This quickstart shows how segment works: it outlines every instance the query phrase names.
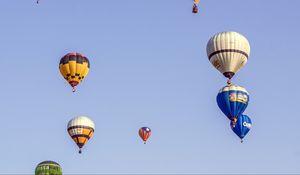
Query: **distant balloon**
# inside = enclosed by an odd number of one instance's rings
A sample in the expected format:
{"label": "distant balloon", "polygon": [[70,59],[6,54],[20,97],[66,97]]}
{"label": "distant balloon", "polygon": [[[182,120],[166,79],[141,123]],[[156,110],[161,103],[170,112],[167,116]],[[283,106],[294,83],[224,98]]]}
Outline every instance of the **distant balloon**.
{"label": "distant balloon", "polygon": [[198,13],[198,5],[200,2],[200,0],[193,0],[193,4],[194,2],[193,7],[192,13],[193,12],[194,13]]}
{"label": "distant balloon", "polygon": [[80,117],[76,117],[69,121],[67,129],[69,134],[72,138],[79,148],[79,153],[81,153],[81,149],[88,141],[92,136],[94,132],[95,126],[94,122],[89,118],[85,116],[78,116]]}
{"label": "distant balloon", "polygon": [[151,135],[152,133],[151,129],[148,127],[143,127],[139,129],[139,135],[146,145],[146,142]]}
{"label": "distant balloon", "polygon": [[77,86],[87,75],[89,71],[90,66],[90,62],[89,61],[86,57],[79,53],[69,53],[65,55],[65,56],[61,58],[59,66],[60,72],[64,78],[73,88],[73,92],[75,92],[75,86]]}
{"label": "distant balloon", "polygon": [[217,96],[217,103],[219,107],[226,116],[231,120],[233,120],[234,117],[237,117],[242,114],[245,110],[248,104],[249,100],[249,95],[245,88],[243,88],[243,87],[231,84],[227,85],[220,90]]}
{"label": "distant balloon", "polygon": [[250,130],[252,126],[252,123],[250,118],[246,115],[243,115],[243,114],[239,116],[238,117],[231,121],[230,126],[231,124],[231,128],[234,132],[241,140],[242,143],[244,141],[242,140],[247,134]]}
{"label": "distant balloon", "polygon": [[39,163],[36,168],[35,171],[35,175],[62,175],[62,170],[59,164],[53,161],[45,161],[40,163]]}
{"label": "distant balloon", "polygon": [[250,53],[250,45],[248,41],[244,36],[239,33],[235,32],[222,32],[215,35],[208,41],[207,46],[207,55],[209,59],[209,60],[216,69],[220,71],[223,75],[229,79],[230,79],[234,76],[236,72],[240,70],[246,63]]}

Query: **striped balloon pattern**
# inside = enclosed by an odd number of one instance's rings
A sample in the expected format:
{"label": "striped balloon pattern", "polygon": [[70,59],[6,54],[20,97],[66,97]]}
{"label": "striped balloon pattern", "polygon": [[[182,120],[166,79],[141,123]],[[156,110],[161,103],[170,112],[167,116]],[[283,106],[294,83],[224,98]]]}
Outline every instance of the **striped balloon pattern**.
{"label": "striped balloon pattern", "polygon": [[94,134],[95,126],[94,122],[89,118],[86,116],[81,116],[73,118],[69,122],[67,128],[69,134],[73,140],[77,145],[79,148],[79,153],[81,153],[81,150],[82,148]]}
{"label": "striped balloon pattern", "polygon": [[248,41],[244,36],[237,32],[229,31],[227,32],[221,32],[216,34],[212,37],[210,39],[207,44],[207,55],[209,60],[214,67],[226,77],[230,79],[247,63],[248,58],[250,54],[250,45]]}
{"label": "striped balloon pattern", "polygon": [[62,170],[59,164],[53,161],[44,161],[40,163],[39,163],[36,168],[35,171],[35,175],[62,175]]}
{"label": "striped balloon pattern", "polygon": [[75,91],[75,86],[77,86],[87,75],[89,71],[90,65],[88,58],[79,53],[69,53],[67,54],[61,58],[59,66],[59,69],[61,74],[68,83],[73,87],[73,91]]}
{"label": "striped balloon pattern", "polygon": [[138,134],[139,132],[139,135],[146,145],[146,141],[148,140],[152,133],[151,129],[148,127],[142,127],[140,128]]}

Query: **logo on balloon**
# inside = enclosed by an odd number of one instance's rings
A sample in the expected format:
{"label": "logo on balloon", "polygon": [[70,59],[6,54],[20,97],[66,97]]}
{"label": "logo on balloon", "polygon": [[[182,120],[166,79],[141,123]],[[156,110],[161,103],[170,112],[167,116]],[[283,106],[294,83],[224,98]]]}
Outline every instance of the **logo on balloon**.
{"label": "logo on balloon", "polygon": [[251,123],[243,122],[243,126],[244,126],[250,129],[252,125]]}
{"label": "logo on balloon", "polygon": [[212,64],[213,64],[213,66],[217,68],[218,70],[221,66],[220,62],[216,59],[217,60],[214,60]]}
{"label": "logo on balloon", "polygon": [[229,100],[233,102],[237,102],[246,103],[248,102],[248,96],[246,94],[238,93],[231,93],[229,96]]}

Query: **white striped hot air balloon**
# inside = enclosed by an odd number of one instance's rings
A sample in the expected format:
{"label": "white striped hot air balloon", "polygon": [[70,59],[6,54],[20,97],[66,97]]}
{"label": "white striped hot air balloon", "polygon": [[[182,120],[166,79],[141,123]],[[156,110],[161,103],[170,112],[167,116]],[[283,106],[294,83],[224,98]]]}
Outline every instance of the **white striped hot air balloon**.
{"label": "white striped hot air balloon", "polygon": [[207,55],[209,60],[215,68],[219,70],[222,74],[230,80],[236,73],[238,71],[246,64],[250,53],[250,46],[248,41],[244,36],[239,33],[230,31],[231,32],[223,32],[215,34],[208,42],[207,45]]}
{"label": "white striped hot air balloon", "polygon": [[81,150],[82,148],[88,141],[92,136],[94,132],[95,126],[94,122],[89,118],[86,116],[79,116],[70,120],[67,127],[69,129],[67,129],[69,134],[73,140],[77,145],[79,148],[79,153],[81,153]]}

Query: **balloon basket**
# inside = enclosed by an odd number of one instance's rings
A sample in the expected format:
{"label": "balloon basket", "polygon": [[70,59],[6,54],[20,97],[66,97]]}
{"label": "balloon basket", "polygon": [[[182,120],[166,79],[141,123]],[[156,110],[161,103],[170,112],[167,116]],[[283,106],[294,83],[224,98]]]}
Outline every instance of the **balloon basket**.
{"label": "balloon basket", "polygon": [[229,85],[233,84],[231,83],[231,79],[228,79],[227,82],[228,86]]}

